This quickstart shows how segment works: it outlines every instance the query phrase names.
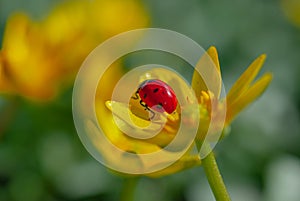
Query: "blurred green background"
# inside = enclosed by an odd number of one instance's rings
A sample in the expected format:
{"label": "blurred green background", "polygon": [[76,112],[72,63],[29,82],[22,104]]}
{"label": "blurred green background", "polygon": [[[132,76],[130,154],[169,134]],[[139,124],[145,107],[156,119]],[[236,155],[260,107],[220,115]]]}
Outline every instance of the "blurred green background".
{"label": "blurred green background", "polygon": [[[300,26],[291,22],[284,13],[280,1],[272,0],[261,1],[257,0],[229,0],[225,2],[213,0],[190,1],[176,0],[144,0],[143,3],[150,14],[152,27],[170,29],[186,35],[196,41],[206,49],[212,45],[217,46],[225,86],[227,90],[254,59],[264,52],[268,55],[263,71],[271,71],[274,75],[274,80],[264,95],[247,109],[233,122],[231,134],[218,145],[215,150],[220,169],[233,200],[252,201],[300,201],[300,115],[300,80]],[[63,92],[55,101],[45,104],[37,104],[19,97],[5,96],[0,97],[0,201],[11,200],[15,201],[98,200],[118,200],[124,179],[111,173],[88,154],[78,138],[73,124],[71,103],[72,87]],[[202,168],[194,168],[183,172],[157,179],[142,178],[137,187],[135,200],[152,201],[156,200],[169,201],[187,201],[214,200]],[[49,9],[61,1],[39,0],[0,0],[0,38],[2,38],[6,20],[13,12],[21,10],[38,19],[48,13]]]}

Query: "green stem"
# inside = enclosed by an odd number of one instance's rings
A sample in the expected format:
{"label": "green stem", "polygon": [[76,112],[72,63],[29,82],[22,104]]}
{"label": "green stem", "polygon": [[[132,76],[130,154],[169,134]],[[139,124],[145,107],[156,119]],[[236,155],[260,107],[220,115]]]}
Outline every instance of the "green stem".
{"label": "green stem", "polygon": [[138,177],[128,177],[124,179],[123,188],[121,192],[121,199],[119,200],[124,201],[132,201],[134,200],[134,196],[136,185],[137,185]]}
{"label": "green stem", "polygon": [[229,201],[231,200],[229,195],[227,191],[221,175],[213,152],[211,150],[210,153],[202,160],[202,164],[204,168],[205,172],[207,178],[211,188],[215,197],[216,201]]}

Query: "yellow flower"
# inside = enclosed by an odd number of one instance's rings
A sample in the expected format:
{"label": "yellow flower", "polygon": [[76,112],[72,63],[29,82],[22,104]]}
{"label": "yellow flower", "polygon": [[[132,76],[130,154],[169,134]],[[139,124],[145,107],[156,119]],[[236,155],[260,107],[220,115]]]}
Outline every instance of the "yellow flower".
{"label": "yellow flower", "polygon": [[[213,74],[210,78],[212,82],[209,90],[199,73],[195,70],[192,80],[192,88],[198,101],[200,118],[197,136],[189,149],[176,162],[161,170],[146,174],[147,176],[156,177],[167,175],[192,167],[197,166],[201,164],[201,159],[199,153],[194,146],[201,144],[207,132],[209,124],[212,123],[213,131],[219,131],[225,129],[236,116],[240,112],[248,105],[260,96],[271,82],[272,76],[269,72],[256,81],[253,81],[260,70],[265,59],[265,55],[261,56],[254,61],[242,75],[233,86],[226,97],[220,97],[222,84],[221,74],[217,51],[214,46],[207,50],[207,56],[203,56],[199,61],[197,65],[206,66],[206,70],[211,71],[207,68],[216,68],[217,74]],[[127,153],[136,153],[137,157],[141,154],[145,154],[160,151],[174,139],[181,118],[181,114],[177,110],[175,115],[163,115],[166,119],[166,123],[161,131],[155,137],[146,139],[135,139],[123,133],[119,128],[135,127],[131,123],[139,125],[141,129],[148,130],[149,121],[138,109],[140,106],[138,101],[130,100],[129,107],[126,103],[111,101],[113,89],[123,74],[122,69],[113,68],[105,72],[98,86],[105,84],[106,87],[98,89],[96,97],[96,112],[99,124],[106,136],[112,144]],[[94,142],[99,149],[103,151],[104,160],[114,163],[116,163],[121,159],[110,150],[103,150],[101,142]],[[167,80],[169,76],[165,73],[161,73],[162,79]],[[155,116],[154,123],[154,127],[157,119],[158,123],[161,119]],[[208,60],[213,61],[213,65],[206,65]],[[212,111],[213,104],[216,109]],[[129,112],[130,119],[126,116]],[[225,123],[220,120],[225,119]],[[114,115],[118,117],[115,120]],[[143,79],[147,79],[146,75]]]}
{"label": "yellow flower", "polygon": [[56,95],[60,88],[70,84],[84,59],[96,46],[108,38],[119,33],[129,30],[139,28],[146,27],[149,22],[149,18],[139,0],[130,0],[126,1],[118,0],[107,1],[97,0],[92,1],[80,0],[74,1],[67,1],[54,8],[45,18],[40,21],[32,21],[26,14],[18,13],[10,17],[7,22],[4,34],[2,46],[0,53],[0,92],[4,92],[14,94],[18,94],[34,100],[47,100],[52,99]]}
{"label": "yellow flower", "polygon": [[0,89],[2,91],[8,91],[15,93],[19,93],[30,96],[36,95],[40,98],[47,98],[49,94],[53,94],[55,89],[51,83],[56,75],[58,69],[52,67],[56,65],[55,58],[51,58],[52,55],[43,54],[46,50],[42,36],[39,32],[36,25],[31,23],[28,18],[28,17],[22,14],[18,14],[11,17],[8,22],[5,30],[2,50],[1,51],[1,63],[2,73]]}

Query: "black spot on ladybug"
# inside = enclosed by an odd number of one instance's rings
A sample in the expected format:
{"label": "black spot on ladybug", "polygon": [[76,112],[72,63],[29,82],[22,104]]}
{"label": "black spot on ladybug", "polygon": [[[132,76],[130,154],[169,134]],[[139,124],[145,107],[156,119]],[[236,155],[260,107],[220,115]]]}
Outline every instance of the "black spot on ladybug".
{"label": "black spot on ladybug", "polygon": [[[171,114],[176,109],[177,103],[177,99],[175,94],[171,87],[162,81],[155,79],[151,80],[146,80],[140,84],[136,93],[134,99],[140,99],[140,105],[144,107],[145,110],[149,110],[150,111],[152,115],[149,119],[154,118],[155,114],[152,110],[152,109],[158,112],[162,112],[162,107],[167,113]],[[152,97],[148,97],[148,95],[150,96]]]}
{"label": "black spot on ladybug", "polygon": [[155,88],[153,91],[154,93],[158,92],[159,88]]}

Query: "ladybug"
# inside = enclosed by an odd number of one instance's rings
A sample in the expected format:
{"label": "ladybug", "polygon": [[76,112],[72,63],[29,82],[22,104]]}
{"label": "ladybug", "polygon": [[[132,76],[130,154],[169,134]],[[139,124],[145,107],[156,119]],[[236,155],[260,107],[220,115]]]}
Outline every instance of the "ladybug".
{"label": "ladybug", "polygon": [[157,112],[166,112],[169,114],[173,113],[176,110],[178,102],[176,95],[172,88],[164,82],[160,80],[156,79],[149,79],[151,80],[146,80],[140,84],[138,89],[135,94],[135,97],[131,97],[134,99],[138,99],[140,96],[140,104],[146,108],[144,109],[150,111],[152,114],[151,120],[153,118],[155,114],[152,110],[156,111]]}

